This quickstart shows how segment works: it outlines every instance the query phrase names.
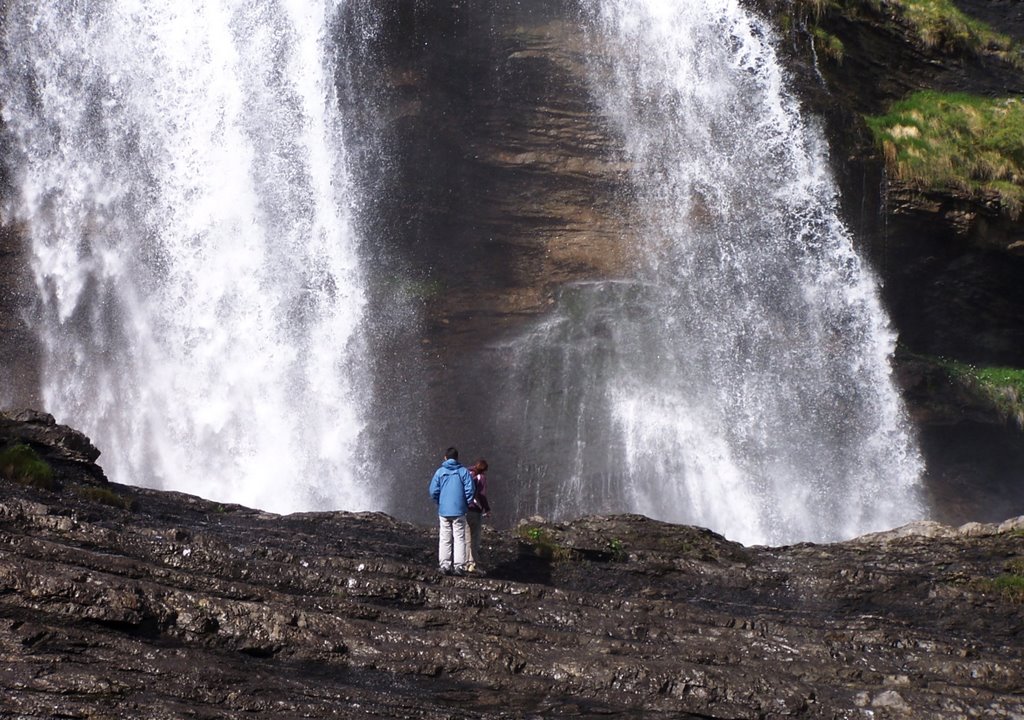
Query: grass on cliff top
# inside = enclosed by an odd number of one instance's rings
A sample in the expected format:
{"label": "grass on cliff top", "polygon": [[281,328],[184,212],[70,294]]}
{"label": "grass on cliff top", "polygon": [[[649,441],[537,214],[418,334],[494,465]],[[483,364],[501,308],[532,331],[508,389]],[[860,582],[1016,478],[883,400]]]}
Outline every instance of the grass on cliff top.
{"label": "grass on cliff top", "polygon": [[960,93],[945,94],[932,91],[921,91],[893,104],[887,114],[865,118],[877,143],[883,150],[888,168],[900,180],[925,187],[952,187],[971,192],[996,191],[1001,195],[1004,212],[1014,219],[1019,218],[1024,207],[1024,98],[991,99]]}
{"label": "grass on cliff top", "polygon": [[1021,47],[1009,36],[999,32],[983,21],[965,14],[951,0],[862,0],[801,0],[817,18],[829,10],[843,15],[857,17],[866,7],[876,13],[895,16],[903,21],[924,46],[948,53],[953,53],[995,56],[1016,67],[1024,68],[1024,54]]}
{"label": "grass on cliff top", "polygon": [[1019,427],[1024,427],[1024,369],[1000,367],[977,367],[951,360],[937,359],[935,362],[957,381],[973,390],[991,403],[1005,418],[1015,420]]}
{"label": "grass on cliff top", "polygon": [[926,46],[947,51],[966,51],[974,53],[995,55],[1019,68],[1023,65],[1020,50],[1009,36],[996,31],[986,23],[963,13],[951,0],[890,0],[890,4],[898,8],[900,13],[913,28]]}

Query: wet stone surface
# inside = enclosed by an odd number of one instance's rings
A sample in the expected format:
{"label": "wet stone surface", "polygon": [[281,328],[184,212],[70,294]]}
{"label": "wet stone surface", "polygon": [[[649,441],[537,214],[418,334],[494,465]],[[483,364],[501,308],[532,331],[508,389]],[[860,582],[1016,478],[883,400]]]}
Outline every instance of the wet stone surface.
{"label": "wet stone surface", "polygon": [[[435,536],[428,530],[373,513],[311,513],[281,516],[183,495],[104,483],[101,471],[81,472],[82,456],[51,490],[0,480],[0,717],[232,718],[236,717],[457,718],[569,717],[858,718],[1024,717],[1024,594],[1005,579],[1024,574],[1024,519],[957,529],[931,523],[838,544],[777,548],[743,547],[701,528],[668,525],[637,516],[589,517],[562,525],[527,519],[513,532],[488,531],[484,539],[486,576],[442,577],[435,569]],[[46,455],[46,425],[54,444],[74,432],[32,417],[26,422],[3,418],[1,445],[21,428]]]}

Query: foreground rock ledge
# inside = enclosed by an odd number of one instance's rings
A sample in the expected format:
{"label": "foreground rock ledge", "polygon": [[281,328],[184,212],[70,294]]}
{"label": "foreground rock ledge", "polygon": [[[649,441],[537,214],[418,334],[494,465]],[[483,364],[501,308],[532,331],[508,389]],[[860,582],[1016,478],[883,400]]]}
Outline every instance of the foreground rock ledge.
{"label": "foreground rock ledge", "polygon": [[321,717],[512,718],[524,717],[903,718],[1024,717],[1024,595],[996,581],[1024,572],[1024,520],[958,530],[929,523],[844,543],[776,548],[746,548],[703,529],[665,524],[637,516],[591,517],[563,525],[530,523],[515,533],[487,533],[487,577],[449,578],[436,574],[432,532],[377,514],[317,513],[280,516],[177,494],[105,484],[80,472],[62,479],[59,490],[43,490],[2,480],[0,494],[0,717],[35,718]]}

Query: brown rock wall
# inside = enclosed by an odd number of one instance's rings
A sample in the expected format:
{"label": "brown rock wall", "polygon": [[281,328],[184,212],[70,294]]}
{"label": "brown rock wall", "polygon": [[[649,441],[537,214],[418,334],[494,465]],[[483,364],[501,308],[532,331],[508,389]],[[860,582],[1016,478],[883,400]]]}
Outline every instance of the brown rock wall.
{"label": "brown rock wall", "polygon": [[[361,186],[375,188],[360,218],[365,236],[382,239],[366,255],[372,279],[377,404],[395,419],[380,431],[384,470],[394,473],[397,487],[431,476],[439,453],[454,442],[466,452],[493,454],[503,444],[493,428],[498,380],[511,372],[506,351],[492,349],[508,341],[551,306],[560,284],[574,281],[617,276],[630,260],[629,188],[619,140],[609,129],[590,96],[584,64],[588,46],[575,2],[501,1],[492,3],[461,3],[438,7],[409,2],[364,3],[354,8],[352,23],[341,28],[352,74],[342,86],[354,88],[353,135],[362,145],[355,165]],[[397,492],[395,511],[403,517],[430,520],[417,493]],[[376,19],[371,32],[353,18],[368,14]],[[506,448],[508,456],[494,458],[501,466],[512,467],[514,449]]]}
{"label": "brown rock wall", "polygon": [[[444,340],[443,320],[460,315],[460,328],[488,334],[519,315],[543,310],[553,288],[564,281],[614,275],[628,253],[620,200],[629,166],[617,159],[617,142],[596,111],[586,85],[582,30],[571,3],[501,2],[482,7],[464,3],[442,11],[398,3],[398,19],[388,15],[356,64],[370,69],[357,80],[363,88],[374,87],[359,126],[372,126],[380,145],[366,155],[360,173],[382,189],[362,219],[371,232],[391,238],[401,259],[441,290],[429,298],[429,321]],[[476,324],[463,316],[470,306],[485,320]]]}

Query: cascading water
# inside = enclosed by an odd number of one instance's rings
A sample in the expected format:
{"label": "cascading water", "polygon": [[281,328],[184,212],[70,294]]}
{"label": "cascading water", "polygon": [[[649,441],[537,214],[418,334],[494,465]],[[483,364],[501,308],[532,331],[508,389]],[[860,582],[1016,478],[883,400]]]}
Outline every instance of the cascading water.
{"label": "cascading water", "polygon": [[384,506],[380,488],[369,493],[357,476],[366,380],[360,326],[365,300],[350,214],[352,201],[333,80],[329,27],[342,0],[206,0],[184,3],[156,0],[12,2],[5,3],[2,72],[3,119],[13,146],[9,167],[21,196],[11,211],[29,230],[40,302],[38,324],[43,350],[43,396],[48,411],[91,435],[103,452],[102,466],[117,481],[171,488],[278,511],[306,508]]}
{"label": "cascading water", "polygon": [[621,140],[632,169],[638,246],[624,281],[576,286],[563,291],[558,312],[513,349],[517,372],[511,397],[527,399],[509,417],[530,464],[520,468],[528,486],[547,488],[521,497],[519,511],[571,516],[582,512],[635,511],[666,520],[702,524],[746,543],[839,539],[900,524],[923,514],[917,492],[922,466],[888,364],[895,345],[871,275],[853,249],[850,234],[840,220],[821,133],[802,117],[772,48],[770,27],[731,0],[589,0],[583,4],[603,59],[591,61],[594,94]]}

